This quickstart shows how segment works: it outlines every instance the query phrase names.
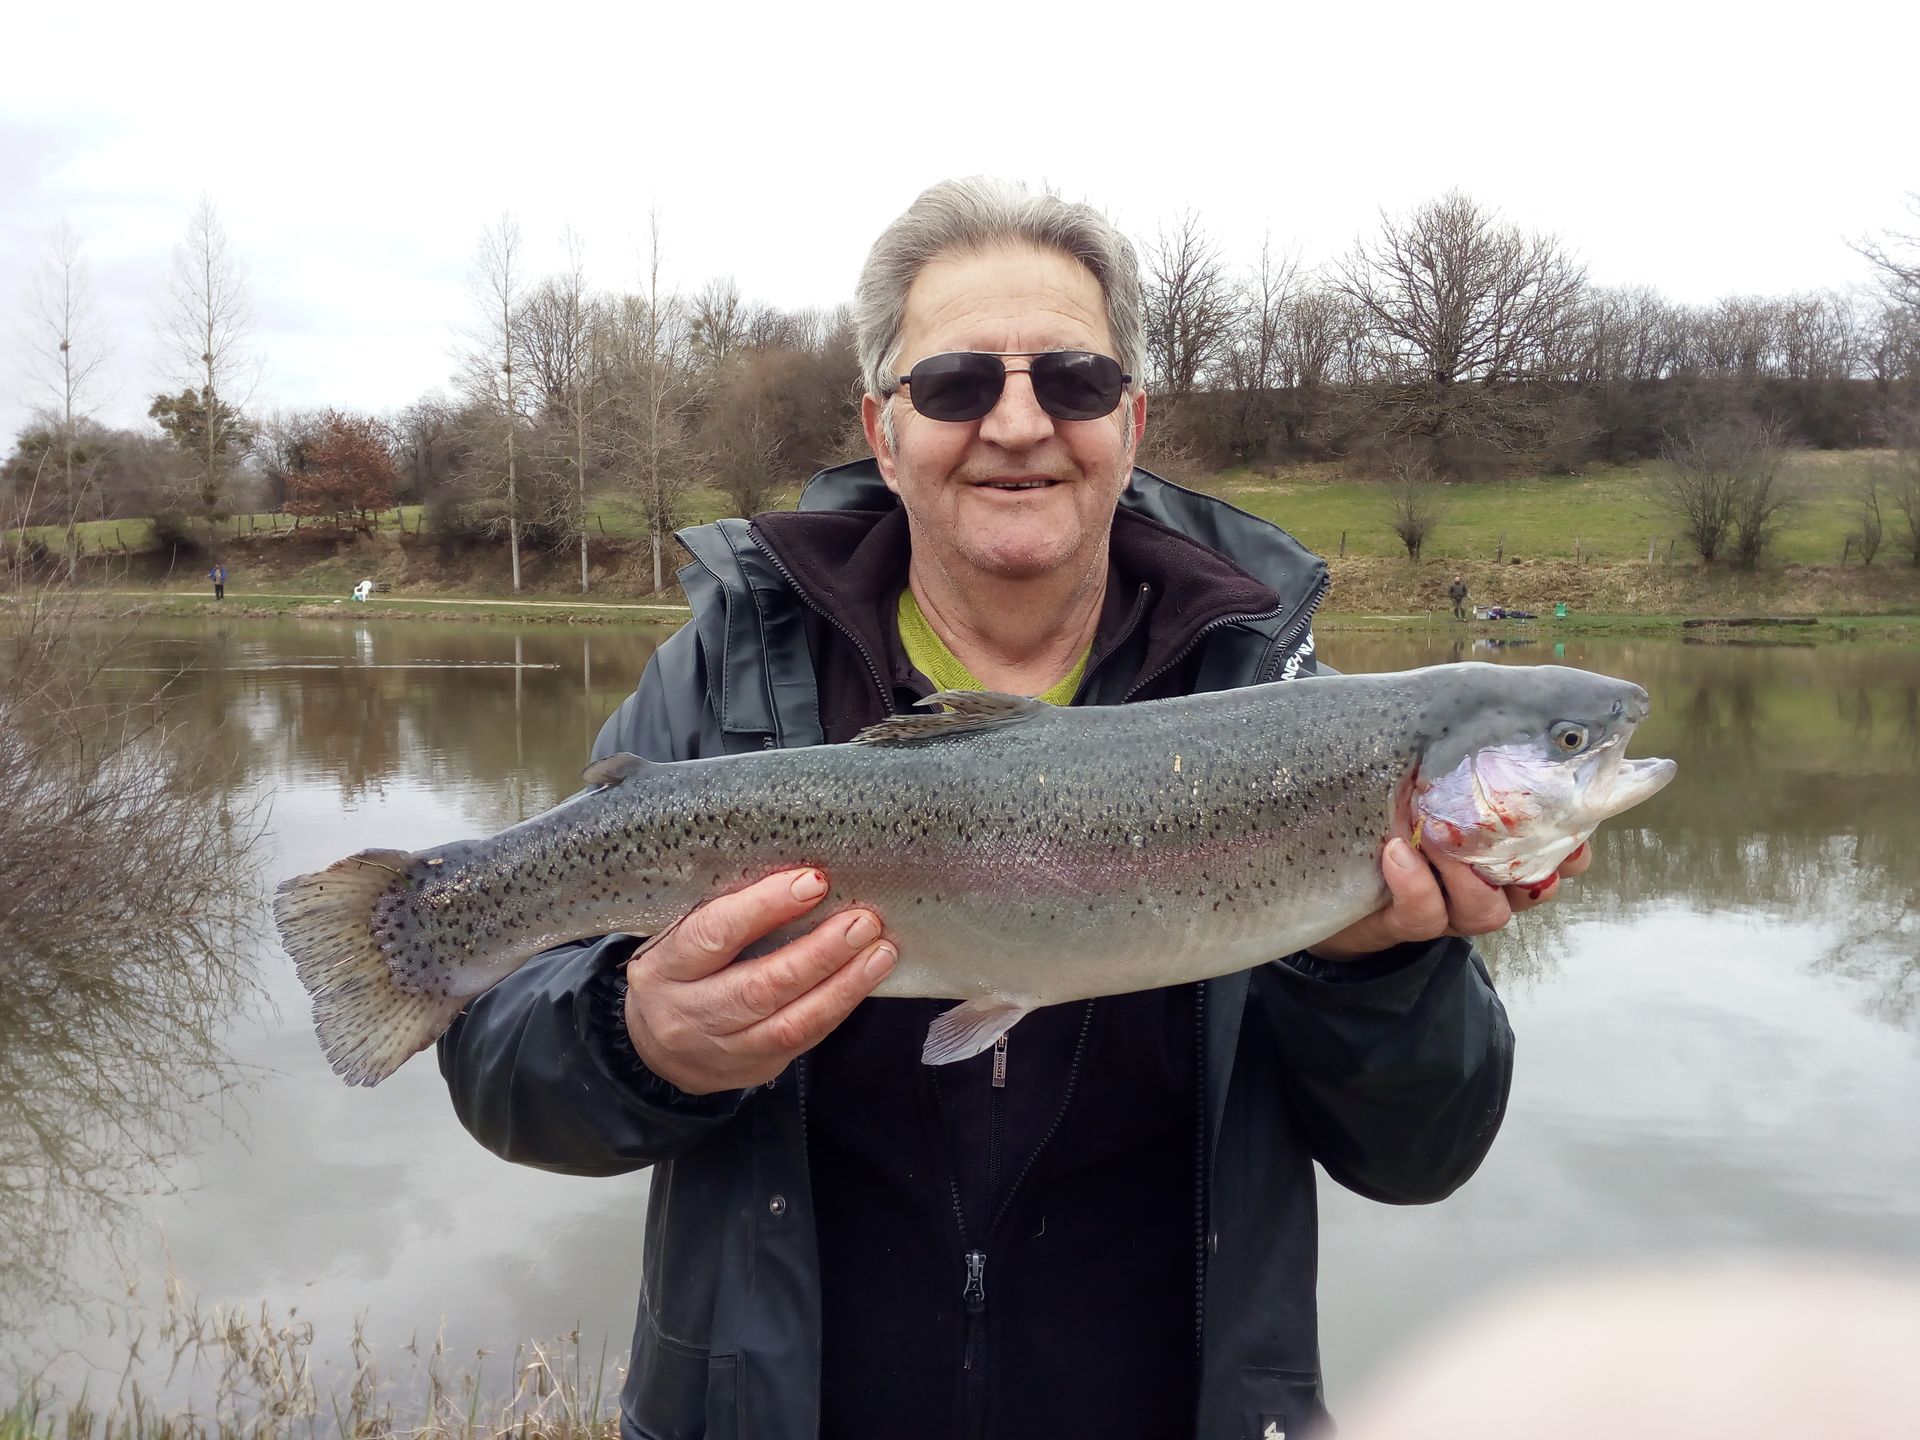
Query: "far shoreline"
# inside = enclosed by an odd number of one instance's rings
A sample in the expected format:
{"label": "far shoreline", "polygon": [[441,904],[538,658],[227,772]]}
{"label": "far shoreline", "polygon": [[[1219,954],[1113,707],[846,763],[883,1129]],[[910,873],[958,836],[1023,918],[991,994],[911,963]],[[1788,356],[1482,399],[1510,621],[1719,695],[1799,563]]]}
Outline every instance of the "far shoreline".
{"label": "far shoreline", "polygon": [[[1660,638],[1697,643],[1758,644],[1801,646],[1834,643],[1920,643],[1920,612],[1809,614],[1760,606],[1735,614],[1664,611],[1573,611],[1561,618],[1545,610],[1529,620],[1454,620],[1448,610],[1380,612],[1323,609],[1314,620],[1316,633],[1417,633],[1472,641],[1533,642],[1620,638]],[[497,596],[375,596],[365,601],[311,594],[233,593],[221,600],[197,590],[154,591],[81,589],[66,592],[98,616],[236,621],[314,621],[340,623],[447,621],[530,626],[562,625],[672,630],[691,616],[685,603],[663,599],[645,602],[506,598]]]}

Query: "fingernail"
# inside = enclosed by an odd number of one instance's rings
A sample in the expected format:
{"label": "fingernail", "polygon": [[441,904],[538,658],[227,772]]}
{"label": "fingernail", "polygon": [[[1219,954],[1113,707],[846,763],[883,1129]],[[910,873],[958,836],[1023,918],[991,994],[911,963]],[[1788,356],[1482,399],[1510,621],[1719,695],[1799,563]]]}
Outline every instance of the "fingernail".
{"label": "fingernail", "polygon": [[791,892],[796,899],[804,901],[817,899],[828,891],[828,882],[823,873],[817,870],[808,870],[791,882]]}
{"label": "fingernail", "polygon": [[861,913],[849,925],[845,934],[847,944],[856,950],[864,947],[879,936],[879,927],[871,915]]}
{"label": "fingernail", "polygon": [[1403,872],[1410,872],[1417,868],[1417,862],[1410,846],[1403,840],[1396,838],[1388,843],[1386,850],[1386,858],[1395,868]]}
{"label": "fingernail", "polygon": [[1569,857],[1568,860],[1576,859],[1586,852],[1587,848],[1587,844],[1583,841]]}
{"label": "fingernail", "polygon": [[865,973],[869,978],[876,979],[883,977],[893,968],[897,956],[892,944],[882,944],[875,949],[865,963]]}

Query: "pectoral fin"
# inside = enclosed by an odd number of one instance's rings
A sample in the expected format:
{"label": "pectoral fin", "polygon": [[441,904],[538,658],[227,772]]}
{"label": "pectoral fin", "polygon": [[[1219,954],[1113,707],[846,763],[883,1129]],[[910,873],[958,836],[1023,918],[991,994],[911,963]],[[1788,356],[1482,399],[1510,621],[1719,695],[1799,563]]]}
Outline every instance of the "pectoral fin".
{"label": "pectoral fin", "polygon": [[991,1047],[1029,1012],[1028,1007],[996,997],[984,997],[963,1003],[941,1013],[930,1026],[922,1057],[924,1064],[945,1064],[970,1058]]}

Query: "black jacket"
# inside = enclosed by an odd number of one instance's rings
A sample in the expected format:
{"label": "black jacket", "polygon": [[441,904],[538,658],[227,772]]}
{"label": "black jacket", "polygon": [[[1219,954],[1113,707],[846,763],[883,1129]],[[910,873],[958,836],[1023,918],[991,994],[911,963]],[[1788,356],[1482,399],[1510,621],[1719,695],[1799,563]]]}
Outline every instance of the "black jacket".
{"label": "black jacket", "polygon": [[[441,1066],[463,1125],[505,1159],[567,1173],[612,1174],[653,1165],[633,1359],[621,1401],[626,1435],[650,1437],[815,1436],[819,1417],[821,1277],[807,1153],[805,1061],[753,1091],[690,1097],[644,1069],[625,1034],[621,987],[632,938],[615,937],[542,955],[477,1000],[440,1042]],[[1442,940],[1339,966],[1298,955],[1200,986],[1205,1241],[1198,1436],[1259,1437],[1270,1423],[1293,1435],[1322,1415],[1316,1312],[1317,1225],[1312,1161],[1355,1192],[1395,1204],[1439,1200],[1467,1179],[1487,1151],[1505,1109],[1513,1039],[1483,966],[1466,942]],[[797,580],[770,538],[743,521],[723,521],[681,534],[695,561],[680,574],[695,617],[657,651],[637,689],[602,730],[595,756],[624,750],[663,760],[820,742],[835,729],[836,699],[866,668],[884,692],[883,663],[820,587]],[[1146,651],[1083,688],[1082,701],[1119,703],[1170,677],[1192,692],[1315,673],[1309,621],[1326,585],[1325,567],[1275,527],[1137,470],[1115,525],[1163,547],[1197,541],[1257,581],[1264,607],[1182,615],[1177,566],[1140,594],[1153,613],[1131,631]],[[859,513],[868,532],[893,503],[870,461],[815,476],[795,516],[767,525],[845,526]]]}

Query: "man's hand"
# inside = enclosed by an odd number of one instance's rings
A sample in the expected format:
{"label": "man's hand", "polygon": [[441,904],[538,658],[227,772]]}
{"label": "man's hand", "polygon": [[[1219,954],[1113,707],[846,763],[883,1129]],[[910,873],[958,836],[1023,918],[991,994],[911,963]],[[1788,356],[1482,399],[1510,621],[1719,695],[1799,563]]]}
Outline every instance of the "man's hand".
{"label": "man's hand", "polygon": [[880,940],[881,925],[872,911],[856,909],[841,913],[773,952],[736,964],[740,951],[814,907],[830,888],[820,870],[784,871],[697,908],[628,961],[627,1028],[640,1058],[654,1073],[691,1095],[744,1088],[772,1080],[797,1056],[829,1034],[889,973],[897,957],[893,944]]}
{"label": "man's hand", "polygon": [[1442,856],[1417,854],[1405,839],[1396,837],[1389,841],[1382,855],[1382,872],[1391,893],[1389,904],[1327,940],[1309,947],[1309,953],[1328,959],[1352,959],[1408,942],[1425,941],[1448,935],[1472,937],[1504,928],[1512,916],[1555,897],[1561,878],[1575,878],[1591,865],[1591,845],[1584,845],[1559,866],[1557,873],[1541,885],[1495,887],[1465,864]]}

